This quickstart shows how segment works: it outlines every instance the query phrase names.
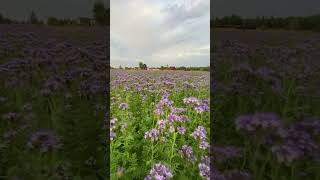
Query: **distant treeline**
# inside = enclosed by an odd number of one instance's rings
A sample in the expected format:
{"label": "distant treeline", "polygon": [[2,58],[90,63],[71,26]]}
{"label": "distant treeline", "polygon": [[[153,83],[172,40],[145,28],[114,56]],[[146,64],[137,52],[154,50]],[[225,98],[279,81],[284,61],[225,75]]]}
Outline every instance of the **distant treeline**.
{"label": "distant treeline", "polygon": [[134,70],[175,70],[192,71],[210,71],[210,67],[209,66],[203,67],[183,67],[185,66],[178,67],[170,66],[172,67],[167,66],[163,66],[155,68],[149,68],[133,67],[124,67],[124,68],[120,66],[119,67],[119,68],[110,67],[112,68],[110,69],[117,69]]}
{"label": "distant treeline", "polygon": [[26,19],[28,20],[22,21],[15,20],[5,17],[0,13],[0,24],[30,24],[45,25],[43,24],[57,26],[78,25],[90,26],[97,25],[109,25],[110,23],[110,9],[106,7],[104,3],[100,1],[97,1],[94,5],[93,9],[92,10],[95,18],[81,17],[75,19],[69,18],[63,18],[49,17],[45,20],[41,20],[39,19],[34,11],[31,11],[29,16]]}
{"label": "distant treeline", "polygon": [[162,66],[161,65],[160,70],[177,70],[192,71],[210,71],[210,67],[209,66],[205,67],[183,67],[185,66],[177,67],[166,67]]}
{"label": "distant treeline", "polygon": [[245,18],[235,15],[230,15],[232,16],[227,16],[219,18],[215,18],[215,19],[211,21],[211,27],[216,28],[228,28],[251,29],[278,29],[299,30],[303,30],[320,31],[320,15],[309,16],[305,17],[261,17],[249,18]]}

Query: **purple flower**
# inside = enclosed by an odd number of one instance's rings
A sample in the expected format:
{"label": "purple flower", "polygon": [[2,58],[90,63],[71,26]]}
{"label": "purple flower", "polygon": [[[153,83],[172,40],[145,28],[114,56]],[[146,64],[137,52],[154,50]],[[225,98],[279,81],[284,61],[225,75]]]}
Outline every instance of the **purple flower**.
{"label": "purple flower", "polygon": [[191,161],[195,161],[196,159],[196,157],[194,156],[192,147],[187,145],[183,145],[178,151],[181,156],[186,158],[190,160]]}
{"label": "purple flower", "polygon": [[159,131],[158,130],[154,128],[155,129],[151,129],[151,130],[146,132],[144,136],[145,139],[150,138],[151,140],[152,141],[157,140],[159,135]]}
{"label": "purple flower", "polygon": [[[205,179],[210,180],[210,160],[208,156],[203,156],[205,157],[202,157],[200,162],[198,166],[199,168],[200,176],[204,178]],[[213,173],[216,174],[221,174],[219,173]],[[214,168],[213,170],[215,170]]]}
{"label": "purple flower", "polygon": [[171,109],[171,113],[177,114],[180,113],[184,112],[187,110],[185,108],[181,108],[171,107],[170,111]]}
{"label": "purple flower", "polygon": [[116,135],[116,133],[111,130],[110,133],[110,139],[111,141],[115,139]]}
{"label": "purple flower", "polygon": [[308,118],[304,120],[294,124],[292,128],[296,129],[297,130],[303,130],[309,132],[313,135],[315,136],[320,135],[320,120],[316,118]]}
{"label": "purple flower", "polygon": [[278,162],[283,163],[289,164],[293,161],[299,158],[303,153],[303,152],[294,146],[286,145],[280,145],[278,146],[273,146],[271,149],[271,150],[275,155],[278,161]]}
{"label": "purple flower", "polygon": [[241,157],[242,156],[241,152],[242,153],[241,149],[236,147],[230,146],[213,146],[213,152],[215,160],[215,161],[219,162],[223,162],[230,159],[235,158]]}
{"label": "purple flower", "polygon": [[185,122],[189,120],[187,116],[183,115],[179,115],[172,113],[170,113],[168,117],[169,122],[173,123],[174,122]]}
{"label": "purple flower", "polygon": [[38,131],[33,134],[32,135],[28,143],[28,147],[40,149],[41,152],[44,152],[51,151],[51,150],[59,148],[61,146],[59,138],[57,137],[53,131],[44,129]]}
{"label": "purple flower", "polygon": [[115,123],[119,120],[116,118],[112,118],[110,121],[110,130],[114,130],[116,128]]}
{"label": "purple flower", "polygon": [[199,167],[200,175],[201,176],[205,179],[211,180],[210,179],[210,166],[208,166],[202,163],[201,163],[197,166]]}
{"label": "purple flower", "polygon": [[172,178],[173,176],[173,175],[170,169],[166,167],[166,166],[159,163],[157,165],[156,163],[150,171],[148,176],[143,179],[146,180],[154,180],[152,179],[161,180],[168,180]]}
{"label": "purple flower", "polygon": [[197,140],[201,140],[201,141],[205,139],[206,139],[206,131],[204,127],[202,126],[198,126],[197,129],[190,135],[192,136]]}
{"label": "purple flower", "polygon": [[236,120],[236,126],[238,130],[242,130],[250,132],[258,131],[260,129],[269,129],[267,128],[275,129],[279,128],[281,125],[280,120],[276,114],[272,113],[257,113],[253,115],[247,115],[238,117]]}
{"label": "purple flower", "polygon": [[199,147],[200,149],[204,149],[204,150],[209,148],[210,146],[208,142],[204,140],[203,139],[200,143]]}
{"label": "purple flower", "polygon": [[155,114],[159,115],[159,116],[163,114],[164,107],[167,107],[172,108],[173,102],[169,100],[169,94],[166,92],[165,92],[162,97],[158,104],[156,105],[156,109],[154,111]]}
{"label": "purple flower", "polygon": [[164,120],[159,120],[158,123],[159,129],[161,130],[165,129],[166,121]]}
{"label": "purple flower", "polygon": [[200,101],[195,97],[187,97],[189,98],[184,98],[183,101],[185,104],[196,105],[200,105]]}
{"label": "purple flower", "polygon": [[271,146],[271,150],[281,164],[282,163],[289,164],[295,160],[297,160],[303,158],[312,157],[314,153],[316,153],[319,149],[319,147],[312,138],[312,136],[307,132],[303,130],[296,129],[296,128],[297,127],[293,126],[288,129],[286,134],[285,135],[280,138],[282,138],[280,143],[275,142],[271,143],[272,147]]}
{"label": "purple flower", "polygon": [[127,103],[122,103],[119,105],[119,109],[124,110],[128,109],[128,107],[129,107]]}
{"label": "purple flower", "polygon": [[184,135],[186,131],[186,128],[182,126],[178,126],[177,128],[177,132],[182,135]]}
{"label": "purple flower", "polygon": [[210,111],[209,102],[207,99],[205,100],[204,100],[200,103],[199,104],[199,105],[195,107],[195,111],[200,114],[204,112],[209,112]]}

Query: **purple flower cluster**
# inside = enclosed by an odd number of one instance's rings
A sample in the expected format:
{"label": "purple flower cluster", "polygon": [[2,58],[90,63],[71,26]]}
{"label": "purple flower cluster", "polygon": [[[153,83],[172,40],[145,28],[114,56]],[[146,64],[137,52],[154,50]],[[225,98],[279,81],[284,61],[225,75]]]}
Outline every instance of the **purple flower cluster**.
{"label": "purple flower cluster", "polygon": [[168,121],[163,120],[159,120],[158,123],[158,127],[160,131],[164,130],[166,126],[167,122]]}
{"label": "purple flower cluster", "polygon": [[198,166],[200,174],[200,176],[204,178],[205,179],[210,180],[210,158],[207,156],[203,156],[205,157],[202,157],[200,162]]}
{"label": "purple flower cluster", "polygon": [[255,132],[259,130],[274,129],[276,129],[281,126],[280,120],[278,116],[276,114],[272,113],[255,113],[257,114],[241,116],[236,119],[236,128],[239,130],[243,130],[250,133],[253,132]]}
{"label": "purple flower cluster", "polygon": [[290,164],[291,163],[295,160],[302,159],[300,158],[312,157],[315,152],[316,154],[319,150],[319,147],[308,132],[301,130],[294,129],[294,127],[292,127],[287,130],[286,131],[285,135],[281,138],[282,143],[273,142],[272,144],[271,150],[275,155],[277,159],[280,163]]}
{"label": "purple flower cluster", "polygon": [[150,171],[148,176],[143,179],[146,180],[168,180],[172,178],[173,176],[173,175],[170,169],[164,165],[163,165],[160,163],[157,164],[156,163]]}
{"label": "purple flower cluster", "polygon": [[186,132],[186,128],[182,126],[178,126],[177,128],[177,132],[182,135],[184,135]]}
{"label": "purple flower cluster", "polygon": [[172,123],[177,122],[181,122],[183,123],[189,120],[189,119],[188,117],[184,115],[180,115],[172,113],[170,113],[168,117],[169,122]]}
{"label": "purple flower cluster", "polygon": [[263,134],[265,140],[264,144],[270,147],[271,151],[277,158],[278,162],[287,164],[291,164],[293,161],[309,157],[313,157],[315,153],[319,150],[319,147],[313,139],[311,134],[316,134],[318,127],[317,121],[301,121],[297,123],[293,124],[287,128],[282,125],[280,120],[278,116],[273,113],[257,113],[253,115],[241,116],[237,118],[236,123],[237,129],[246,131],[250,133],[255,134],[260,130],[274,130]]}
{"label": "purple flower cluster", "polygon": [[208,142],[207,141],[207,134],[206,129],[202,126],[198,126],[197,129],[190,135],[193,136],[196,140],[200,141],[199,147],[202,149],[209,149],[210,146]]}
{"label": "purple flower cluster", "polygon": [[204,150],[209,148],[210,146],[208,142],[204,140],[202,141],[201,141],[199,146],[201,149],[205,149]]}
{"label": "purple flower cluster", "polygon": [[200,140],[201,141],[206,139],[207,138],[206,135],[207,134],[206,129],[202,126],[198,126],[196,129],[191,135],[192,136],[197,140]]}
{"label": "purple flower cluster", "polygon": [[158,140],[158,138],[160,134],[159,130],[154,128],[155,129],[151,129],[150,131],[145,132],[144,138],[146,139],[150,138],[148,139],[152,139],[150,140],[153,141]]}
{"label": "purple flower cluster", "polygon": [[167,92],[164,92],[161,99],[157,105],[156,104],[155,114],[160,115],[161,115],[165,112],[163,112],[165,107],[170,107],[168,108],[172,107],[173,103],[170,99],[169,101],[169,96],[171,95]]}
{"label": "purple flower cluster", "polygon": [[186,105],[187,104],[195,106],[200,105],[200,101],[195,97],[187,97],[189,98],[184,98],[183,101]]}
{"label": "purple flower cluster", "polygon": [[178,151],[181,156],[186,158],[191,161],[195,161],[196,159],[195,154],[194,156],[192,147],[187,145],[183,145]]}
{"label": "purple flower cluster", "polygon": [[232,146],[213,146],[212,148],[213,154],[215,161],[219,162],[223,162],[230,159],[234,158],[238,158],[242,156],[242,150],[239,148]]}
{"label": "purple flower cluster", "polygon": [[188,98],[184,98],[183,101],[184,103],[192,106],[196,112],[200,114],[204,112],[209,112],[210,110],[209,101],[206,99],[202,101],[199,100],[195,97],[190,97]]}
{"label": "purple flower cluster", "polygon": [[184,108],[170,107],[170,109],[171,113],[176,114],[178,114],[186,111],[186,109]]}
{"label": "purple flower cluster", "polygon": [[61,144],[59,139],[54,132],[50,130],[43,129],[38,131],[33,134],[32,135],[28,143],[28,146],[33,149],[39,149],[41,153],[42,152],[46,152],[51,151],[55,149],[60,148]]}

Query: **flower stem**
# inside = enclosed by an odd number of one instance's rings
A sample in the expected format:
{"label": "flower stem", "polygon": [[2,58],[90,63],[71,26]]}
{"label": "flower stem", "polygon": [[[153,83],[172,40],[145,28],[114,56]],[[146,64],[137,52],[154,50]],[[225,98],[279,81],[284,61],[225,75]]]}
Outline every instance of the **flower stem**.
{"label": "flower stem", "polygon": [[174,150],[175,143],[176,137],[176,133],[174,130],[173,135],[173,139],[171,149],[170,164],[172,161]]}

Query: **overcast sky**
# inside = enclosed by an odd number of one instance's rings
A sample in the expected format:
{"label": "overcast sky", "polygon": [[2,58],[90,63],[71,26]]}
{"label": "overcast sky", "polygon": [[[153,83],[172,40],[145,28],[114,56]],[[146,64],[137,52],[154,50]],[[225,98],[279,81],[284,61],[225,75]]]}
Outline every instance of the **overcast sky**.
{"label": "overcast sky", "polygon": [[[293,15],[300,16],[316,14],[320,14],[320,0],[211,0],[211,4],[214,16],[221,16],[233,14],[237,14],[245,16],[259,16],[263,15],[268,16],[288,16]],[[67,17],[92,16],[92,7],[95,0],[0,0],[0,13],[1,13],[10,18],[23,19],[28,16],[31,10],[35,10],[40,17],[56,16],[57,17]],[[109,4],[109,0],[100,0]],[[119,1],[124,1],[122,0],[112,0],[113,3]],[[159,0],[148,0],[154,2],[161,1]],[[164,3],[168,1],[164,0]]]}
{"label": "overcast sky", "polygon": [[209,30],[210,10],[210,0],[119,0],[111,0],[111,26],[110,30],[111,44],[110,48],[111,52],[111,66],[138,66],[139,60],[145,63],[150,67],[157,67],[162,65],[181,66],[208,66],[210,59],[210,34]]}

